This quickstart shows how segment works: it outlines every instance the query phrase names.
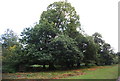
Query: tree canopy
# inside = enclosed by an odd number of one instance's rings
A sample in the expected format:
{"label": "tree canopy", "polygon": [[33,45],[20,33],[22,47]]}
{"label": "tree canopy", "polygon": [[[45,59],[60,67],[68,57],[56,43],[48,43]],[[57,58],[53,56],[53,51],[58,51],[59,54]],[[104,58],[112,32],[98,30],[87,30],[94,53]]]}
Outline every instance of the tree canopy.
{"label": "tree canopy", "polygon": [[[75,9],[70,3],[59,1],[60,2],[55,2],[51,4],[47,7],[47,10],[42,13],[40,17],[39,23],[32,27],[25,28],[21,33],[21,37],[18,42],[18,37],[13,31],[8,29],[2,36],[3,44],[2,42],[3,48],[3,58],[4,58],[3,62],[9,66],[5,66],[5,67],[9,67],[10,69],[5,70],[6,73],[6,71],[11,72],[11,68],[18,70],[16,71],[20,71],[17,69],[12,67],[22,68],[20,67],[24,67],[27,69],[31,65],[37,64],[42,65],[45,70],[46,66],[44,65],[48,65],[50,69],[54,69],[58,66],[65,67],[69,67],[69,68],[77,66],[78,67],[82,65],[80,64],[83,64],[87,66],[92,65],[108,65],[116,63],[118,63],[116,59],[118,58],[118,54],[115,54],[110,44],[106,43],[102,38],[102,36],[100,33],[96,32],[91,36],[87,35],[83,35],[80,31],[81,29],[80,19],[79,16],[75,10]],[[12,65],[8,63],[12,62]],[[78,27],[80,30],[77,30]]]}

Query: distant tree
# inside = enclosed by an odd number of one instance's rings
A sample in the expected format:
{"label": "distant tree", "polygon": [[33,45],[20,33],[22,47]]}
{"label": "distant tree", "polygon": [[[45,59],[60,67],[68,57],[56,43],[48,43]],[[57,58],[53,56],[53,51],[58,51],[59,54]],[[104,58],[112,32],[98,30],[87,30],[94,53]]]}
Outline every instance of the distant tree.
{"label": "distant tree", "polygon": [[17,43],[18,37],[12,30],[8,29],[4,32],[6,33],[1,35],[3,36],[1,36],[3,41],[3,45],[2,43],[3,48],[7,48],[11,46],[13,46]]}
{"label": "distant tree", "polygon": [[101,65],[102,63],[101,62],[103,61],[101,51],[102,53],[102,49],[105,42],[102,38],[102,35],[100,33],[96,32],[92,35],[92,36],[94,40],[95,44],[96,43],[98,47],[97,55],[98,53],[96,63],[97,65]]}
{"label": "distant tree", "polygon": [[18,41],[18,37],[12,30],[8,29],[7,29],[4,34],[1,35],[2,43],[2,50],[3,56],[5,56],[9,55],[9,51],[11,50],[8,50],[18,44],[17,39]]}
{"label": "distant tree", "polygon": [[102,59],[103,64],[107,65],[111,65],[113,62],[113,57],[111,53],[109,52],[111,52],[110,49],[111,49],[111,45],[107,43],[104,43],[101,53]]}
{"label": "distant tree", "polygon": [[95,44],[92,36],[87,36],[87,40],[85,44],[85,49],[83,55],[84,53],[84,57],[83,61],[87,67],[89,64],[95,64],[96,63],[97,55],[98,48],[96,44]]}
{"label": "distant tree", "polygon": [[104,42],[104,40],[102,40],[102,35],[100,33],[96,32],[92,35],[94,39],[94,42],[100,45],[102,45]]}
{"label": "distant tree", "polygon": [[111,45],[107,43],[102,39],[102,35],[96,32],[97,33],[95,33],[92,35],[94,39],[94,41],[98,46],[99,48],[97,53],[98,53],[97,65],[109,65],[113,63],[114,54],[113,56],[114,52],[111,47]]}
{"label": "distant tree", "polygon": [[[74,34],[72,38],[76,41],[76,46],[78,47],[79,51],[81,51],[83,54],[84,57],[84,53],[86,49],[87,42],[87,38],[83,35],[80,33],[76,31],[75,33],[74,31]],[[83,61],[82,59],[78,59],[77,64],[78,68],[80,65]]]}
{"label": "distant tree", "polygon": [[117,63],[120,63],[120,52],[117,52],[116,55],[116,59]]}
{"label": "distant tree", "polygon": [[119,56],[120,56],[120,52],[115,53]]}
{"label": "distant tree", "polygon": [[3,40],[2,45],[2,58],[3,68],[3,72],[15,72],[15,71],[17,67],[13,67],[16,66],[17,62],[18,64],[20,60],[19,59],[21,53],[19,52],[21,52],[21,48],[19,43],[18,40],[18,36],[14,33],[16,32],[11,31],[13,30],[7,29],[4,34],[2,34],[1,38],[2,36],[2,42]]}

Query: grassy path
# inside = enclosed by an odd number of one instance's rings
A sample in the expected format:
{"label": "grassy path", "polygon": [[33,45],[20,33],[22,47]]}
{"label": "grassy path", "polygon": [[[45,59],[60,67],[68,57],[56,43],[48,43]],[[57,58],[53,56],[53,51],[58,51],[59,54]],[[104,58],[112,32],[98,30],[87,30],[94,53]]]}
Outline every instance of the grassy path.
{"label": "grassy path", "polygon": [[117,79],[118,75],[118,65],[113,65],[111,66],[96,66],[91,68],[79,69],[70,70],[64,71],[51,71],[47,72],[49,71],[43,72],[35,72],[29,73],[31,72],[27,73],[3,73],[3,79]]}

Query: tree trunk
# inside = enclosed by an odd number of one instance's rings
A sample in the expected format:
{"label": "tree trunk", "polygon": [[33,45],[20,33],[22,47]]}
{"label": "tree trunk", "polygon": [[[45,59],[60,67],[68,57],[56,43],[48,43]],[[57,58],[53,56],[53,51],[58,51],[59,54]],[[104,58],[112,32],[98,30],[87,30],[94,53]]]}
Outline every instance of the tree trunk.
{"label": "tree trunk", "polygon": [[88,63],[85,63],[85,66],[88,66]]}
{"label": "tree trunk", "polygon": [[52,70],[56,69],[55,68],[53,63],[50,63],[49,65],[49,69]]}
{"label": "tree trunk", "polygon": [[71,67],[74,67],[74,64],[71,64]]}
{"label": "tree trunk", "polygon": [[46,69],[45,64],[43,64],[43,69]]}
{"label": "tree trunk", "polygon": [[25,66],[23,65],[19,65],[19,72],[24,72],[25,70]]}
{"label": "tree trunk", "polygon": [[77,66],[78,67],[80,67],[80,63],[78,61]]}
{"label": "tree trunk", "polygon": [[67,68],[70,68],[70,64],[69,63],[65,65],[67,65]]}

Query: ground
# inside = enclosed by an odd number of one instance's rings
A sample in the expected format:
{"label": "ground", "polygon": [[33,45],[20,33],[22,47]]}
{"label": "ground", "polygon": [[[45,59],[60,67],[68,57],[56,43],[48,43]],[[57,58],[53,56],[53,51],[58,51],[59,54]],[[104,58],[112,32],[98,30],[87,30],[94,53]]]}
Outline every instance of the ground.
{"label": "ground", "polygon": [[111,66],[94,66],[90,68],[76,69],[69,70],[63,71],[56,71],[58,70],[54,71],[51,71],[37,72],[19,73],[20,72],[16,73],[3,73],[3,79],[117,79],[118,77],[118,65],[113,65]]}

